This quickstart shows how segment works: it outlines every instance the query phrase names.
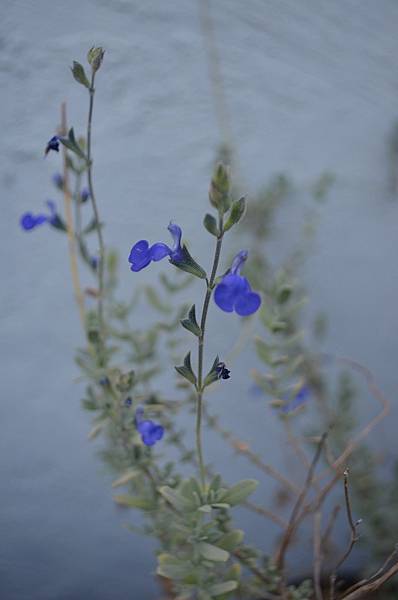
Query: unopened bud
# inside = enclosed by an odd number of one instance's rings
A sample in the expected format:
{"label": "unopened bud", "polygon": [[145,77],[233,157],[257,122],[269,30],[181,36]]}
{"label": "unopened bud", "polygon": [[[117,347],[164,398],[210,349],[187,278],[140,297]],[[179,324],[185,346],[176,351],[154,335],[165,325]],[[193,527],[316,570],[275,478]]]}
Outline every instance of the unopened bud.
{"label": "unopened bud", "polygon": [[231,203],[229,194],[230,188],[230,179],[227,167],[220,163],[215,170],[211,181],[209,193],[209,198],[212,205],[224,214],[229,209]]}
{"label": "unopened bud", "polygon": [[88,62],[92,68],[92,69],[94,73],[99,70],[101,66],[105,52],[102,47],[97,47],[93,46],[88,52],[87,57]]}

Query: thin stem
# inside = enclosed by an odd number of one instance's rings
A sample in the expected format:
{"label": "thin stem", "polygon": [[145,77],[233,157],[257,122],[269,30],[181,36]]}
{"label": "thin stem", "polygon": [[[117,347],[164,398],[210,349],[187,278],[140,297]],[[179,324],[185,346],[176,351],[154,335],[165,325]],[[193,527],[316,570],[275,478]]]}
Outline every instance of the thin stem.
{"label": "thin stem", "polygon": [[301,519],[300,516],[300,512],[308,492],[313,483],[315,468],[321,456],[322,450],[328,433],[324,433],[319,442],[312,461],[309,468],[305,482],[300,495],[297,500],[293,508],[289,521],[288,526],[281,541],[274,561],[277,568],[283,572],[285,554],[292,538]]}
{"label": "thin stem", "polygon": [[[63,189],[65,213],[69,252],[72,283],[82,325],[84,328],[85,320],[85,314],[84,299],[81,288],[79,276],[77,255],[76,253],[75,236],[72,211],[72,198],[69,185],[69,172],[67,162],[67,151],[64,145],[62,149],[63,165]],[[66,105],[64,101],[61,106],[61,125],[62,135],[66,135],[67,125]]]}
{"label": "thin stem", "polygon": [[354,523],[352,513],[349,491],[349,480],[348,478],[349,472],[347,468],[343,473],[344,481],[344,486],[345,502],[347,518],[350,529],[351,535],[350,541],[348,547],[336,565],[333,572],[330,577],[330,600],[334,600],[335,596],[335,585],[337,576],[337,572],[341,566],[349,556],[355,544],[359,540],[358,529],[357,530],[360,520]]}
{"label": "thin stem", "polygon": [[202,310],[200,326],[201,332],[198,341],[198,365],[197,388],[196,423],[196,444],[202,489],[205,490],[205,468],[203,458],[201,433],[203,406],[203,364],[204,344],[205,330],[208,310],[218,267],[221,251],[222,242],[224,233],[223,226],[223,218],[221,214],[219,217],[219,234],[217,240],[210,278],[207,282],[207,288]]}
{"label": "thin stem", "polygon": [[99,213],[94,191],[92,172],[91,138],[92,117],[93,111],[95,88],[94,89],[95,71],[92,72],[89,93],[90,97],[87,127],[87,160],[88,184],[93,211],[96,224],[96,228],[98,239],[99,251],[98,274],[98,285],[99,289],[98,302],[98,314],[100,331],[103,337],[104,324],[103,321],[103,304],[104,282],[104,272],[105,250],[101,225],[99,218]]}

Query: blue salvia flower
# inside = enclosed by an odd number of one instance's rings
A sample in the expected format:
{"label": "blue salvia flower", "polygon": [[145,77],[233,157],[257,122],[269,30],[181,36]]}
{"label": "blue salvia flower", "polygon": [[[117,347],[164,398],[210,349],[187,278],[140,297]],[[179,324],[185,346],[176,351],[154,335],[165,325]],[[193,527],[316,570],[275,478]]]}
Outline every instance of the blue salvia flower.
{"label": "blue salvia flower", "polygon": [[99,263],[99,258],[95,256],[92,256],[90,259],[90,264],[92,268],[94,271],[97,270]]}
{"label": "blue salvia flower", "polygon": [[219,362],[216,368],[216,371],[219,379],[229,379],[230,377],[230,370],[227,369],[225,363],[223,362]]}
{"label": "blue salvia flower", "polygon": [[64,181],[63,176],[59,173],[55,173],[52,178],[54,184],[57,188],[62,190],[63,189]]}
{"label": "blue salvia flower", "polygon": [[58,152],[59,152],[59,137],[57,136],[53,136],[49,141],[46,146],[45,151],[45,155],[47,155],[50,151],[51,150]]}
{"label": "blue salvia flower", "polygon": [[227,312],[231,312],[235,311],[239,316],[247,316],[252,314],[257,311],[261,303],[261,298],[259,294],[252,291],[249,283],[247,279],[239,274],[242,266],[246,260],[248,255],[247,251],[241,250],[235,257],[229,270],[223,277],[220,283],[216,286],[214,294],[214,299],[218,307]]}
{"label": "blue salvia flower", "polygon": [[135,425],[137,430],[140,434],[143,443],[148,446],[153,446],[157,441],[161,440],[164,434],[164,428],[160,425],[151,420],[147,420],[143,419],[144,411],[143,406],[138,406],[135,412]]}
{"label": "blue salvia flower", "polygon": [[290,400],[280,409],[283,414],[287,414],[291,413],[295,411],[302,406],[307,402],[309,398],[311,393],[310,389],[308,385],[304,384],[299,389],[293,398]]}
{"label": "blue salvia flower", "polygon": [[85,188],[82,189],[80,195],[81,201],[82,203],[86,202],[89,198],[90,197],[90,193],[89,189],[85,187]]}
{"label": "blue salvia flower", "polygon": [[25,231],[29,231],[46,222],[54,224],[57,220],[57,215],[54,201],[48,200],[46,203],[49,209],[50,213],[46,215],[42,213],[35,215],[30,212],[23,214],[20,220],[20,225]]}
{"label": "blue salvia flower", "polygon": [[181,244],[182,230],[177,224],[170,223],[168,229],[173,239],[173,245],[171,248],[163,242],[158,242],[150,246],[148,240],[139,240],[132,248],[128,260],[131,266],[130,267],[131,271],[138,272],[147,266],[153,261],[157,262],[168,256],[172,261],[179,262],[183,257]]}

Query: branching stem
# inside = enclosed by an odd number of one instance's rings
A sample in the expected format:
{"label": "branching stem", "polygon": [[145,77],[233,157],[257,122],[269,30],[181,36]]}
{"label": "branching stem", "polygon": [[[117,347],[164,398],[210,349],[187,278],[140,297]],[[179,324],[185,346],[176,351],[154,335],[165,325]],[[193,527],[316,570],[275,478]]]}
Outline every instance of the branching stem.
{"label": "branching stem", "polygon": [[217,240],[210,278],[207,282],[207,287],[201,317],[200,326],[201,332],[198,338],[198,364],[197,387],[196,425],[196,445],[200,474],[201,485],[203,490],[205,489],[205,470],[202,447],[201,433],[203,406],[203,362],[204,348],[205,330],[208,311],[210,301],[217,272],[221,251],[223,237],[224,233],[223,226],[223,218],[221,214],[219,217],[219,234]]}
{"label": "branching stem", "polygon": [[90,100],[89,103],[89,110],[87,126],[87,162],[88,184],[93,211],[96,224],[96,228],[98,239],[99,254],[98,269],[98,315],[100,332],[103,338],[104,329],[103,308],[104,282],[104,272],[105,250],[101,224],[99,218],[99,213],[94,190],[92,168],[91,139],[92,120],[95,90],[94,86],[95,76],[95,72],[93,69],[92,73],[89,91]]}

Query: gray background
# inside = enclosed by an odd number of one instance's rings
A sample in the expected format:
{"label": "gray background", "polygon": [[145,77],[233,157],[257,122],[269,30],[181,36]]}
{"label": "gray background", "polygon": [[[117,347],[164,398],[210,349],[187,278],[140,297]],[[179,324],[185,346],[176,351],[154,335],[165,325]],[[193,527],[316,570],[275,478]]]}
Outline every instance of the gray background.
{"label": "gray background", "polygon": [[[172,217],[182,226],[202,263],[208,264],[208,237],[197,232],[206,204],[209,172],[219,138],[198,17],[198,4],[193,0],[165,1],[92,0],[81,2],[2,0],[0,8],[1,161],[2,216],[0,223],[1,313],[1,431],[0,597],[9,600],[158,598],[150,572],[154,570],[153,542],[128,534],[121,523],[140,518],[117,510],[111,499],[110,480],[96,454],[96,445],[88,443],[89,417],[81,410],[72,353],[81,340],[77,311],[73,310],[65,241],[44,227],[28,235],[18,228],[19,215],[26,210],[41,211],[44,200],[52,196],[51,176],[60,166],[55,153],[43,161],[43,147],[59,121],[59,104],[66,99],[71,123],[82,132],[87,109],[84,89],[73,82],[68,67],[74,58],[83,62],[88,46],[101,43],[108,51],[98,81],[94,125],[95,168],[100,210],[106,222],[106,240],[126,257],[133,242],[142,237],[167,241],[165,228]],[[351,356],[370,367],[386,393],[393,398],[397,390],[397,201],[392,191],[387,139],[397,118],[398,4],[393,0],[371,1],[220,0],[211,3],[234,138],[238,142],[241,170],[249,196],[276,171],[285,171],[305,188],[325,168],[335,173],[337,179],[323,212],[314,252],[305,268],[305,281],[310,291],[309,314],[325,309],[331,325],[326,347],[329,351]],[[248,395],[247,379],[234,378],[234,388],[217,395],[217,411],[266,458],[285,466],[276,419]],[[232,481],[253,473],[240,461],[235,461],[210,433],[205,451]],[[230,347],[240,328],[230,315],[210,315],[215,330],[209,351]],[[374,433],[374,442],[380,451],[395,451],[396,406],[393,402],[392,417]],[[269,549],[274,529],[265,525],[263,532],[247,514],[242,518],[250,538]],[[301,208],[294,206],[276,233],[288,240],[296,231]],[[235,367],[245,376],[254,360],[248,351]],[[138,276],[145,282],[168,266],[162,263]],[[364,395],[363,415],[374,414],[374,407]],[[134,283],[126,265],[124,290]]]}

